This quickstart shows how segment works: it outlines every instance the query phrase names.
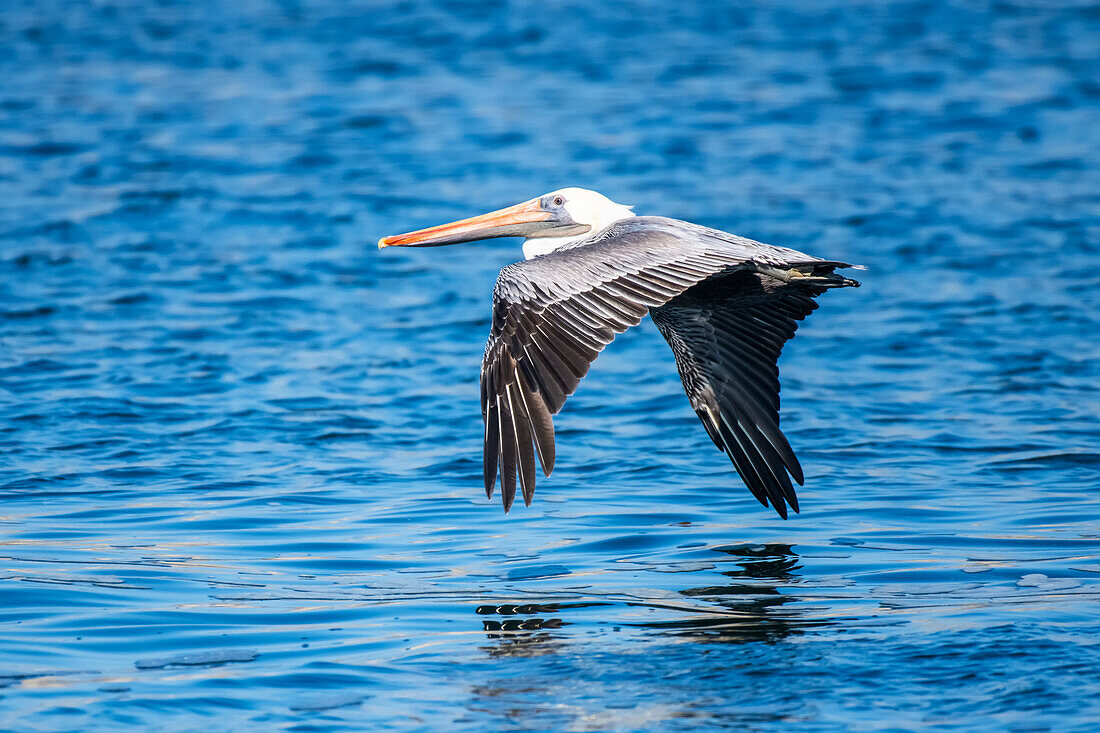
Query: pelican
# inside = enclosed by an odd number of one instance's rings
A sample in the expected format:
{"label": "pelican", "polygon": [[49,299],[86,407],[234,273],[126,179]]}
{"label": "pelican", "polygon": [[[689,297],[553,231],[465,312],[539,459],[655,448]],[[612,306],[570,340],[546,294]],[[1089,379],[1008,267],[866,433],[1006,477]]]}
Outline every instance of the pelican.
{"label": "pelican", "polygon": [[556,459],[553,421],[601,351],[619,334],[649,315],[671,348],[686,395],[712,441],[725,453],[755,498],[786,519],[788,507],[800,511],[792,480],[804,484],[803,470],[779,425],[778,357],[784,344],[794,335],[798,323],[818,307],[815,298],[830,288],[860,285],[833,272],[851,266],[679,220],[655,216],[642,216],[590,189],[564,188],[513,206],[466,219],[381,239],[377,246],[439,246],[500,237],[522,237],[524,260],[502,268],[494,288],[491,328],[481,369],[481,405],[484,424],[484,486],[491,500],[499,473],[504,511],[510,511],[518,483],[526,506],[532,502],[536,479],[536,457],[548,477]]}

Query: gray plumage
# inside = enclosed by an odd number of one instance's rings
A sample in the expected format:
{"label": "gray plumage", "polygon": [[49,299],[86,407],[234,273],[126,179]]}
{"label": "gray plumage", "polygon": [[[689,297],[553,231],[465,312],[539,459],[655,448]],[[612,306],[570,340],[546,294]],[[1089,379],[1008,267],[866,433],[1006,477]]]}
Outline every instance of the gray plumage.
{"label": "gray plumage", "polygon": [[548,254],[504,267],[494,289],[492,326],[482,366],[481,399],[485,424],[484,471],[486,494],[491,498],[499,474],[505,511],[512,506],[518,484],[526,505],[533,499],[537,458],[547,476],[553,469],[555,451],[552,415],[558,413],[600,352],[613,338],[649,314],[671,347],[686,394],[713,442],[725,452],[754,496],[786,518],[788,506],[799,511],[791,479],[802,485],[803,472],[779,425],[778,357],[783,344],[794,335],[797,323],[817,307],[814,298],[830,287],[859,286],[832,271],[849,265],[754,241],[685,222],[661,217],[633,217]]}

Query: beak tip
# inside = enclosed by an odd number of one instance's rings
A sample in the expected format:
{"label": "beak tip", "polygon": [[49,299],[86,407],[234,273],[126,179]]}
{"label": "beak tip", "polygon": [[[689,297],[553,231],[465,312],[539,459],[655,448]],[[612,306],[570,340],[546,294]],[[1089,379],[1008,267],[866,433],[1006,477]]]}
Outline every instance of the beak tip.
{"label": "beak tip", "polygon": [[379,250],[380,250],[391,245],[387,241],[388,237],[383,237],[378,240],[377,245]]}

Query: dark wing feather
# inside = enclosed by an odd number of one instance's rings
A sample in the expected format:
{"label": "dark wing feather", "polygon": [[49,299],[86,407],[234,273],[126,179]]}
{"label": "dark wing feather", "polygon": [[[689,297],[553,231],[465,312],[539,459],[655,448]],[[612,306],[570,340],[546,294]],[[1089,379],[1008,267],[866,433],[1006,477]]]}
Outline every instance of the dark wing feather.
{"label": "dark wing feather", "polygon": [[[623,221],[578,244],[503,268],[494,290],[492,326],[482,365],[482,409],[485,425],[484,475],[486,494],[491,497],[499,474],[505,511],[511,507],[518,484],[526,504],[530,504],[534,492],[536,455],[546,475],[552,472],[555,456],[553,415],[561,409],[600,352],[617,334],[638,323],[647,313],[717,274],[789,267],[790,263],[823,262],[795,251],[766,245],[679,221],[654,217],[639,217]],[[746,472],[756,464],[746,461]]]}
{"label": "dark wing feather", "polygon": [[779,385],[777,360],[786,341],[793,337],[798,323],[818,307],[814,299],[826,288],[855,284],[830,273],[835,262],[811,267],[812,276],[783,281],[771,275],[743,270],[716,276],[688,290],[652,312],[653,320],[672,348],[685,391],[713,442],[727,454],[751,492],[766,507],[770,503],[781,517],[786,518],[788,505],[797,513],[799,508],[791,478],[800,485],[804,479],[802,469],[779,425]]}

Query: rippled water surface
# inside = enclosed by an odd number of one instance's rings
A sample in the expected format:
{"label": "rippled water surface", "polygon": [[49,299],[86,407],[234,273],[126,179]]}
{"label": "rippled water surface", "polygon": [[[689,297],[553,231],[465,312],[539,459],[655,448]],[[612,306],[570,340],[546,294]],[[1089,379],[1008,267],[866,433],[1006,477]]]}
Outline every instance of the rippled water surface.
{"label": "rippled water surface", "polygon": [[[0,728],[21,730],[160,729],[699,730],[1095,730],[1100,718],[1100,52],[1100,13],[1089,2],[657,3],[273,2],[13,2],[0,7]],[[377,237],[498,207],[568,184],[597,189],[643,213],[672,215],[865,266],[863,289],[830,292],[782,355],[783,425],[807,472],[800,515],[785,522],[753,501],[686,404],[666,345],[649,322],[615,341],[558,419],[558,466],[531,506],[505,514],[481,492],[478,374],[495,272],[520,254],[514,239],[438,249],[376,251]]]}

